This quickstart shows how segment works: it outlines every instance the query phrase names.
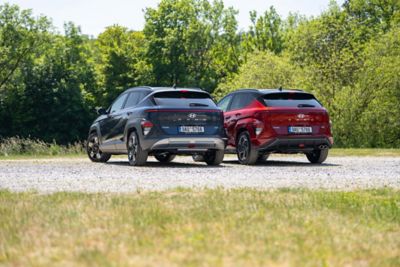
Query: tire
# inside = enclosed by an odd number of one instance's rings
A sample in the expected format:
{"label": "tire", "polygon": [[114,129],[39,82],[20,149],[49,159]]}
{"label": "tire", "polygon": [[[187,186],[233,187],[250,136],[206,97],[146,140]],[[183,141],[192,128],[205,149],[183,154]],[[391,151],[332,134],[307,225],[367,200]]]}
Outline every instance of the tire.
{"label": "tire", "polygon": [[158,153],[160,154],[155,154],[154,157],[160,162],[164,163],[168,163],[172,161],[176,156],[175,154],[167,153]]}
{"label": "tire", "polygon": [[238,138],[237,137],[236,147],[238,159],[241,164],[248,165],[252,165],[256,163],[258,157],[258,153],[251,144],[250,136],[248,132],[246,131],[241,133],[240,134]]}
{"label": "tire", "polygon": [[259,154],[257,160],[258,163],[265,163],[268,159],[270,155],[269,153],[264,153],[266,154]]}
{"label": "tire", "polygon": [[306,154],[308,160],[312,163],[316,164],[320,164],[324,162],[327,158],[329,150],[330,149],[324,149],[322,150],[314,150],[313,152],[307,153]]}
{"label": "tire", "polygon": [[208,164],[206,165],[215,166],[219,165],[222,163],[224,156],[224,150],[212,150],[214,151],[209,151],[205,153],[204,157],[204,161]]}
{"label": "tire", "polygon": [[99,162],[104,163],[108,161],[111,157],[111,154],[105,153],[103,153],[100,149],[99,139],[97,133],[91,133],[88,138],[86,147],[86,151],[89,158],[92,162]]}
{"label": "tire", "polygon": [[132,166],[141,166],[145,164],[147,160],[148,156],[148,152],[147,151],[143,151],[140,145],[140,142],[137,133],[134,131],[130,133],[127,144],[128,156],[129,164]]}

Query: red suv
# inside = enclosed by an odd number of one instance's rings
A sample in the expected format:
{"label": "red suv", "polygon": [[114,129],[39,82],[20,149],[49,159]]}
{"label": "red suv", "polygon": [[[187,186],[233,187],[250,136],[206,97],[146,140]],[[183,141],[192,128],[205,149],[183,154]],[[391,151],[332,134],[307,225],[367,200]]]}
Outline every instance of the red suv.
{"label": "red suv", "polygon": [[241,164],[250,164],[266,161],[270,153],[304,153],[311,163],[321,163],[325,161],[328,155],[328,150],[333,146],[333,140],[328,112],[312,94],[299,90],[265,89],[242,89],[231,93],[223,98],[217,105],[224,111],[224,125],[228,136],[227,153],[236,153]]}

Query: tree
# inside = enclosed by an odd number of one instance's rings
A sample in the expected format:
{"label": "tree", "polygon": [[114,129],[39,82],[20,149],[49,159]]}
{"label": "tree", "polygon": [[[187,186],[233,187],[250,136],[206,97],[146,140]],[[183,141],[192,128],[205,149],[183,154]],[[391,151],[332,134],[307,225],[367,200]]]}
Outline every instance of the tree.
{"label": "tree", "polygon": [[242,88],[277,88],[281,87],[288,88],[299,88],[300,82],[298,78],[299,76],[298,69],[295,68],[287,55],[276,55],[271,52],[255,52],[249,55],[247,62],[240,67],[238,74],[232,76],[227,82],[220,84],[214,94],[218,99],[230,92]]}
{"label": "tree", "polygon": [[250,17],[252,24],[248,32],[245,36],[245,45],[247,52],[258,51],[270,51],[274,53],[278,54],[282,51],[283,47],[283,22],[281,18],[272,5],[268,10],[265,11],[263,15],[258,17],[256,11],[250,11]]}
{"label": "tree", "polygon": [[8,136],[34,137],[50,142],[54,140],[64,144],[85,138],[88,126],[93,118],[90,108],[90,98],[86,98],[85,92],[95,91],[95,74],[86,50],[87,39],[81,35],[79,28],[70,23],[65,25],[65,36],[53,35],[41,49],[41,54],[36,60],[26,61],[19,70],[18,80],[14,79],[14,83],[18,81],[18,85],[7,92],[7,98],[4,106],[11,116],[8,126],[1,135]]}
{"label": "tree", "polygon": [[100,87],[102,88],[97,96],[98,102],[107,105],[119,94],[127,88],[152,82],[150,66],[146,65],[143,58],[145,50],[146,42],[142,33],[131,31],[124,27],[116,25],[107,28],[104,32],[100,34],[95,42],[95,47],[98,52],[97,61],[97,71],[99,78]]}
{"label": "tree", "polygon": [[156,9],[146,8],[144,33],[148,43],[148,48],[146,57],[153,70],[156,85],[169,86],[176,84],[187,86],[203,87],[209,90],[213,90],[221,79],[225,77],[231,72],[236,71],[240,62],[239,39],[236,34],[237,24],[235,17],[236,11],[231,8],[225,9],[222,1],[214,1],[212,5],[206,0],[162,0]]}

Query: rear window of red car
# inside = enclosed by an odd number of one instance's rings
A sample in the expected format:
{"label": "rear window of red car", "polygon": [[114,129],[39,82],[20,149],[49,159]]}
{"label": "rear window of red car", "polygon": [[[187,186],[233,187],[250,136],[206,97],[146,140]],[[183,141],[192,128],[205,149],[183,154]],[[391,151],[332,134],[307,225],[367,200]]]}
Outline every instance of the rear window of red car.
{"label": "rear window of red car", "polygon": [[317,101],[313,95],[308,93],[286,92],[279,93],[272,93],[263,95],[264,105],[272,107],[306,107],[322,107],[322,105]]}

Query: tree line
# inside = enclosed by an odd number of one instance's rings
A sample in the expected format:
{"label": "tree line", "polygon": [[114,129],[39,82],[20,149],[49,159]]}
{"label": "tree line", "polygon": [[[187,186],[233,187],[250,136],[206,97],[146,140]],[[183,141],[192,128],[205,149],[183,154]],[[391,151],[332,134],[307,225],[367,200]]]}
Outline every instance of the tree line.
{"label": "tree line", "polygon": [[147,8],[144,13],[145,25],[142,31],[133,31],[118,25],[109,26],[95,38],[82,34],[80,28],[71,22],[64,24],[64,33],[59,34],[46,16],[34,16],[31,10],[23,10],[15,5],[6,4],[0,5],[0,138],[15,136],[38,138],[48,142],[54,141],[63,144],[85,139],[90,122],[96,117],[95,107],[108,106],[115,97],[127,88],[141,85],[164,86],[200,87],[210,92],[218,99],[229,92],[241,88],[300,88],[315,94],[330,112],[336,144],[342,147],[400,147],[400,2],[396,0],[346,0],[341,7],[333,1],[321,15],[314,17],[306,17],[296,13],[289,14],[284,20],[273,7],[261,13],[254,11],[250,13],[251,26],[245,31],[238,29],[237,10],[224,6],[223,1],[193,0],[161,0],[157,8]]}

